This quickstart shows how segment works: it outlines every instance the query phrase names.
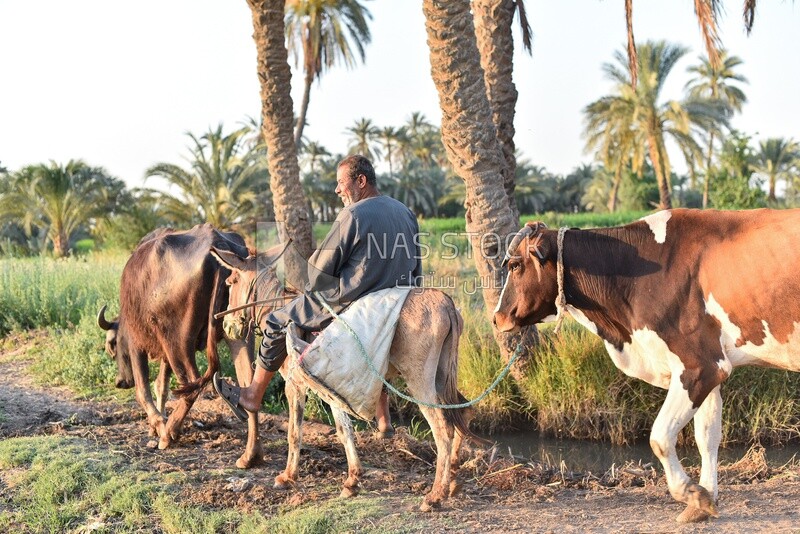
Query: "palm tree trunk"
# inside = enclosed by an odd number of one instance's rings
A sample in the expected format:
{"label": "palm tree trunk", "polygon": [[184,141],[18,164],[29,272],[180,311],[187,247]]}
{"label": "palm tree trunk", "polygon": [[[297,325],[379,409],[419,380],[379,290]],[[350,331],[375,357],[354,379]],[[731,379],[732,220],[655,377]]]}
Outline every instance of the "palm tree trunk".
{"label": "palm tree trunk", "polygon": [[53,244],[53,251],[54,257],[58,258],[62,258],[68,256],[68,251],[69,241],[68,237],[64,231],[60,229],[56,229],[53,234],[52,240]]}
{"label": "palm tree trunk", "polygon": [[776,173],[769,173],[769,185],[768,202],[776,202],[776,187],[777,177]]}
{"label": "palm tree trunk", "polygon": [[711,174],[712,168],[713,147],[714,135],[713,130],[709,135],[708,151],[707,155],[706,164],[706,177],[704,187],[702,206],[703,209],[706,209],[708,204],[708,198],[712,173]]}
{"label": "palm tree trunk", "polygon": [[495,127],[505,163],[502,171],[504,186],[510,208],[518,226],[519,212],[515,198],[515,181],[516,161],[514,137],[515,133],[514,122],[515,110],[518,94],[512,78],[514,46],[512,32],[512,26],[515,9],[515,0],[472,0],[472,7],[476,36],[487,94],[492,111],[492,120]]}
{"label": "palm tree trunk", "polygon": [[668,180],[665,171],[666,167],[660,147],[654,136],[651,136],[648,140],[648,147],[649,153],[656,177],[659,189],[659,209],[671,209],[671,194]]}
{"label": "palm tree trunk", "polygon": [[[518,224],[508,204],[502,173],[504,165],[503,156],[496,136],[482,72],[469,0],[423,0],[433,80],[438,92],[442,116],[441,134],[448,158],[456,174],[464,180],[466,188],[466,227],[474,254],[478,274],[481,278],[482,294],[487,310],[493,310],[498,303],[503,281],[502,261],[506,247],[506,238],[518,230]],[[520,363],[512,372],[516,379],[522,378],[530,350],[539,340],[536,327],[527,327],[519,337],[493,331],[504,358],[509,359],[519,343],[522,356]]]}
{"label": "palm tree trunk", "polygon": [[314,78],[313,70],[305,73],[304,82],[304,91],[301,103],[300,110],[295,129],[294,139],[296,147],[300,147],[304,128],[306,120],[307,112],[310,100],[310,91]]}
{"label": "palm tree trunk", "polygon": [[[307,208],[307,203],[300,181],[300,173],[293,133],[293,104],[290,92],[291,75],[284,35],[284,0],[247,0],[253,15],[254,36],[258,59],[257,71],[261,87],[262,113],[262,135],[267,146],[270,182],[278,231],[282,240],[292,239],[295,249],[305,258],[309,257],[313,249],[311,223]],[[289,273],[305,272],[307,268],[288,254],[286,268]]]}
{"label": "palm tree trunk", "polygon": [[610,193],[609,200],[607,205],[610,213],[614,213],[616,211],[616,207],[618,199],[618,191],[620,186],[622,175],[622,165],[617,165],[615,170],[615,174],[611,192]]}

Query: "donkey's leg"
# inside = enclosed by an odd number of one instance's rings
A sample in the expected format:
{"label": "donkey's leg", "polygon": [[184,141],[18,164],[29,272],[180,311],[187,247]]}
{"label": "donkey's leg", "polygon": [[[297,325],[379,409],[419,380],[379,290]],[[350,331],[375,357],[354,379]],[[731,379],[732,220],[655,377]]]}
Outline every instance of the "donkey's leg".
{"label": "donkey's leg", "polygon": [[[230,350],[236,373],[238,385],[245,387],[251,383],[253,376],[252,362],[249,357],[253,352],[253,337],[252,332],[246,340],[226,340]],[[246,469],[258,464],[263,460],[263,451],[259,438],[258,413],[248,412],[248,435],[245,450],[235,463],[238,468]]]}
{"label": "donkey's leg", "polygon": [[431,490],[424,498],[420,507],[420,511],[429,511],[433,508],[440,506],[442,501],[446,499],[450,492],[451,466],[451,460],[454,432],[454,428],[445,418],[442,410],[426,407],[420,405],[420,409],[431,427],[437,450],[436,475]]}
{"label": "donkey's leg", "polygon": [[289,374],[282,369],[281,373],[285,379],[285,391],[289,408],[289,416],[287,437],[288,447],[287,465],[284,471],[277,476],[274,481],[274,487],[280,489],[286,489],[292,486],[297,480],[300,452],[302,440],[302,426],[306,394],[306,388],[298,384],[289,378]]}
{"label": "donkey's leg", "polygon": [[343,485],[340,497],[351,497],[357,495],[359,491],[359,479],[363,472],[359,457],[355,446],[354,429],[349,415],[345,412],[335,407],[331,406],[336,426],[337,436],[344,447],[348,465],[348,476]]}

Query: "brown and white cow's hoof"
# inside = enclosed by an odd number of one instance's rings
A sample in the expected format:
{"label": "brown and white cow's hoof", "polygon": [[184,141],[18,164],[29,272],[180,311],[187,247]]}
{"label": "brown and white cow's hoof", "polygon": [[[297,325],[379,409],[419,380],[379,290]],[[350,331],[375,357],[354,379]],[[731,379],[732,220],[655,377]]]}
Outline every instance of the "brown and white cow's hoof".
{"label": "brown and white cow's hoof", "polygon": [[[684,511],[679,518],[690,509],[693,508],[712,517],[719,517],[714,499],[708,491],[703,486],[693,483],[688,486],[688,498],[685,502],[687,503],[687,510]],[[691,513],[687,515],[690,517],[696,515]],[[699,519],[700,521],[705,519]]]}
{"label": "brown and white cow's hoof", "polygon": [[710,515],[706,512],[692,506],[687,506],[685,510],[677,517],[676,521],[683,524],[690,523],[697,523],[709,520]]}

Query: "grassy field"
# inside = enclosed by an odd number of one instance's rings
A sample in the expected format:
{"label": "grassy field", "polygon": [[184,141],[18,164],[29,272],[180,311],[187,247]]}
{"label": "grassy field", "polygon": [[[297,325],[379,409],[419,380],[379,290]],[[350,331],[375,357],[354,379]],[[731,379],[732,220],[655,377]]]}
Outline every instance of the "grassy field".
{"label": "grassy field", "polygon": [[[526,380],[516,383],[509,378],[477,406],[476,426],[485,432],[534,427],[559,436],[608,440],[617,443],[628,443],[645,437],[666,393],[641,382],[626,377],[613,366],[599,339],[569,321],[561,337],[552,336],[548,327],[542,329],[542,344],[533,356]],[[95,316],[100,306],[108,303],[111,316],[118,310],[118,287],[120,274],[128,255],[124,253],[93,252],[81,258],[57,261],[43,258],[0,259],[0,334],[42,327],[53,332],[32,368],[42,383],[66,385],[82,396],[130,396],[113,388],[115,365],[103,352],[103,333],[96,327]],[[473,261],[466,252],[466,238],[453,237],[461,253],[450,257],[451,250],[442,245],[442,234],[463,232],[463,220],[423,220],[421,230],[426,233],[431,252],[424,265],[424,272],[459,282],[449,289],[464,316],[465,328],[460,347],[460,388],[469,399],[481,394],[503,367],[479,292],[464,290],[475,274]],[[723,387],[724,411],[724,443],[762,440],[765,444],[800,438],[800,398],[800,374],[752,368],[739,369]],[[552,225],[591,226],[628,221],[642,216],[638,213],[613,216],[549,215],[538,217]],[[415,409],[400,401],[394,401],[406,421],[415,420]],[[268,410],[274,412],[282,409],[280,396],[273,394]],[[223,351],[224,372],[234,374]]]}
{"label": "grassy field", "polygon": [[[179,472],[164,475],[139,462],[132,462],[121,452],[98,447],[87,440],[50,436],[11,439],[0,442],[0,468],[7,473],[6,482],[10,491],[7,503],[14,512],[0,504],[0,532],[164,532],[169,534],[235,532],[242,534],[272,532],[304,534],[316,534],[353,531],[357,527],[359,532],[386,532],[385,527],[370,529],[370,518],[379,519],[387,514],[376,498],[336,499],[300,506],[284,514],[266,517],[259,511],[224,510],[188,505],[175,498],[191,490],[191,481],[186,474]],[[409,525],[415,522],[409,514]],[[395,532],[409,531],[399,527]]]}

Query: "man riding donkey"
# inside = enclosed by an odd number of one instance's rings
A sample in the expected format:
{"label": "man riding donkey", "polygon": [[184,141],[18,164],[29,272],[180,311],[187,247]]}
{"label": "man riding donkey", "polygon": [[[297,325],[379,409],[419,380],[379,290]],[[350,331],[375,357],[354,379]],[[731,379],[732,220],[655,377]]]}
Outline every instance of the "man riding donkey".
{"label": "man riding donkey", "polygon": [[[384,289],[400,286],[413,286],[422,272],[417,236],[420,231],[415,216],[404,204],[379,192],[374,169],[370,161],[362,155],[351,155],[338,164],[336,194],[341,198],[344,206],[331,230],[309,260],[309,278],[304,292],[285,306],[270,313],[262,322],[263,339],[259,351],[254,377],[249,386],[240,387],[214,375],[214,387],[240,419],[247,418],[244,411],[257,412],[270,381],[287,357],[286,328],[291,322],[307,333],[320,331],[332,322],[333,316],[325,308],[316,294],[321,294],[327,303],[337,314],[364,295]],[[381,393],[376,412],[379,436],[387,439],[394,434],[388,407],[388,398],[385,390]]]}

